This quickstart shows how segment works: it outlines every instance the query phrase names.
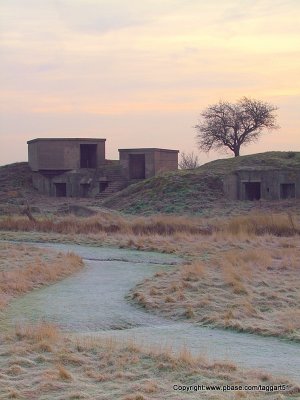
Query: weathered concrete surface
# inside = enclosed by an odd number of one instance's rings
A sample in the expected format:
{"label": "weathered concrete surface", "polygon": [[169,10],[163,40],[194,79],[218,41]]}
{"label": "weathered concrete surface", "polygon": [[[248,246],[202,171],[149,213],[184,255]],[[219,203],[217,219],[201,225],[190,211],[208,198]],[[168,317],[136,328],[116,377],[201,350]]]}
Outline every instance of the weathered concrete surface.
{"label": "weathered concrete surface", "polygon": [[[38,192],[49,196],[66,197],[95,197],[104,193],[111,194],[127,186],[133,180],[145,179],[166,171],[176,170],[178,166],[178,151],[162,149],[128,149],[120,150],[120,160],[116,162],[111,162],[105,159],[105,139],[88,139],[63,138],[59,139],[36,139],[28,141],[28,149],[29,165],[33,173],[32,178],[34,187]],[[104,186],[103,182],[108,182]]]}
{"label": "weathered concrete surface", "polygon": [[[235,172],[225,176],[223,180],[224,184],[224,192],[226,197],[232,200],[249,200],[246,189],[247,183],[258,183],[260,186],[260,198],[267,200],[276,200],[288,198],[300,198],[300,169],[285,169],[271,168],[245,167],[236,170]],[[288,185],[294,190],[285,190],[288,189]]]}
{"label": "weathered concrete surface", "polygon": [[145,156],[145,179],[152,177],[162,172],[177,170],[178,168],[178,150],[173,150],[153,148],[140,148],[138,149],[119,149],[120,161],[121,166],[123,175],[127,179],[135,179],[131,175],[130,158],[132,155],[136,155],[140,154]]}
{"label": "weathered concrete surface", "polygon": [[105,164],[105,143],[106,139],[99,139],[61,138],[45,139],[35,139],[28,141],[28,153],[29,165],[32,171],[63,171],[76,169],[80,169],[80,145],[86,145],[88,144],[97,146],[96,163],[97,167]]}

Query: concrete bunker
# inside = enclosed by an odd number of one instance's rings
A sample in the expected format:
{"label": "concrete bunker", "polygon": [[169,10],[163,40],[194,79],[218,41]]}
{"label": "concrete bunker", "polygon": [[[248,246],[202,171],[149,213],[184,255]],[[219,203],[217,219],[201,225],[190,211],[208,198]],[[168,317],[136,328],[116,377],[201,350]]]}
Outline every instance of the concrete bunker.
{"label": "concrete bunker", "polygon": [[261,196],[261,182],[244,182],[243,185],[244,183],[245,200],[253,201],[256,200],[260,200]]}
{"label": "concrete bunker", "polygon": [[295,198],[296,191],[295,190],[295,183],[282,183],[280,186],[280,198],[283,199]]}
{"label": "concrete bunker", "polygon": [[178,150],[151,148],[123,149],[119,151],[120,156],[119,160],[107,160],[105,156],[105,139],[85,138],[39,138],[28,141],[28,157],[29,165],[32,171],[32,180],[34,188],[40,193],[50,196],[63,197],[97,197],[102,198],[112,194],[139,180],[150,178],[162,172],[176,170],[178,169]]}
{"label": "concrete bunker", "polygon": [[262,199],[263,200],[295,199],[300,198],[300,172],[299,168],[282,168],[267,166],[248,167],[244,166],[237,169],[223,178],[223,188],[225,196],[229,199],[236,200],[253,201]]}
{"label": "concrete bunker", "polygon": [[80,144],[80,167],[83,168],[90,168],[95,169],[97,166],[97,144]]}
{"label": "concrete bunker", "polygon": [[158,174],[164,172],[176,170],[178,169],[178,150],[163,149],[157,148],[138,148],[136,149],[119,149],[120,166],[122,170],[122,174],[125,179],[131,181],[142,179],[147,179],[157,175]]}
{"label": "concrete bunker", "polygon": [[105,180],[107,181],[100,181],[99,184],[99,193],[101,193],[105,191],[109,185],[109,181]]}
{"label": "concrete bunker", "polygon": [[54,183],[55,189],[55,196],[58,197],[66,197],[67,195],[67,187],[66,183]]}
{"label": "concrete bunker", "polygon": [[55,173],[55,171],[66,171],[77,170],[81,168],[86,169],[88,168],[95,169],[105,164],[105,143],[106,139],[76,138],[39,138],[28,141],[28,159],[30,168],[34,172],[40,172],[42,171]]}
{"label": "concrete bunker", "polygon": [[90,188],[90,184],[86,183],[81,183],[80,186],[81,197],[88,197],[89,192]]}
{"label": "concrete bunker", "polygon": [[130,154],[129,157],[129,178],[132,179],[145,179],[145,154]]}

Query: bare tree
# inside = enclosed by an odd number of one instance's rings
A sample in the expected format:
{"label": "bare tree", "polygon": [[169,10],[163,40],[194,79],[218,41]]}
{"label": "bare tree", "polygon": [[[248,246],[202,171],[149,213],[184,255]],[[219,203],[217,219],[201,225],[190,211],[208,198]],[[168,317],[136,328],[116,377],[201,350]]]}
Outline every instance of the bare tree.
{"label": "bare tree", "polygon": [[243,97],[235,103],[231,103],[223,101],[219,101],[219,103],[212,105],[203,110],[200,115],[201,118],[199,124],[196,125],[198,145],[199,149],[208,152],[212,149],[217,149],[228,148],[234,153],[235,157],[240,156],[240,149],[241,145],[246,145],[257,140],[264,129],[270,130],[279,128],[276,124],[276,114],[274,113],[278,108],[269,103],[258,100]]}
{"label": "bare tree", "polygon": [[178,164],[181,170],[182,169],[192,169],[197,168],[200,164],[198,158],[198,156],[192,152],[190,153],[188,153],[182,152],[180,156],[180,160]]}
{"label": "bare tree", "polygon": [[19,206],[20,212],[20,213],[27,216],[30,221],[36,223],[36,220],[32,214],[31,208],[27,199],[25,201],[26,205],[22,210]]}

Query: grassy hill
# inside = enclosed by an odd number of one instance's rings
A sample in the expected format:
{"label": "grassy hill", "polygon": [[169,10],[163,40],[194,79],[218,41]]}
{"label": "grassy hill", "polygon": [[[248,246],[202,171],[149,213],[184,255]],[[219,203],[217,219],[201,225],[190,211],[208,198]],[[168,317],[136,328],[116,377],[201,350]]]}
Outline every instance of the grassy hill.
{"label": "grassy hill", "polygon": [[[0,214],[19,212],[19,206],[27,202],[43,211],[48,210],[56,212],[62,204],[77,204],[96,209],[105,207],[131,214],[153,214],[157,213],[178,214],[197,214],[203,216],[226,215],[246,212],[256,207],[270,207],[270,202],[236,202],[225,199],[223,192],[223,177],[228,174],[238,169],[255,167],[264,169],[273,168],[285,169],[294,168],[300,168],[300,152],[268,152],[234,158],[216,160],[205,164],[195,170],[180,170],[154,177],[130,186],[108,198],[103,203],[96,199],[54,198],[48,198],[39,194],[33,189],[31,181],[31,174],[28,163],[24,162],[12,164],[0,167]],[[286,201],[283,207],[291,207]],[[272,208],[279,206],[278,201]],[[277,211],[283,211],[281,206]],[[293,207],[297,204],[293,201]]]}
{"label": "grassy hill", "polygon": [[22,195],[33,190],[31,182],[31,172],[27,162],[21,162],[2,166],[0,168],[0,202],[9,201],[15,198],[22,197]]}
{"label": "grassy hill", "polygon": [[[266,169],[271,168],[285,169],[294,168],[300,168],[300,152],[267,152],[252,155],[242,156],[234,158],[216,160],[205,164],[194,170],[182,170],[154,177],[130,186],[106,200],[103,205],[107,207],[133,214],[170,213],[190,213],[202,215],[212,215],[215,209],[224,210],[224,214],[230,213],[232,208],[236,208],[236,202],[231,202],[225,199],[223,193],[223,177],[228,174],[240,168],[251,167]],[[240,202],[239,207],[246,211],[258,205],[248,202]]]}
{"label": "grassy hill", "polygon": [[14,214],[20,212],[20,206],[24,205],[27,202],[33,206],[33,200],[37,196],[37,192],[32,187],[31,171],[27,162],[20,162],[2,166],[0,168],[0,215]]}

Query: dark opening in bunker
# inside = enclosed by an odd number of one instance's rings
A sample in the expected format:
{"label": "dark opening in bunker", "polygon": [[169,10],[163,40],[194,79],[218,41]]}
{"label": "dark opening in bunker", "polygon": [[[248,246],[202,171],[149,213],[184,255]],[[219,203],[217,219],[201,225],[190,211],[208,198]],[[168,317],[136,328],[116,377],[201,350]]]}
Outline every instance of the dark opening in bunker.
{"label": "dark opening in bunker", "polygon": [[130,154],[129,157],[129,171],[130,179],[145,179],[145,154]]}
{"label": "dark opening in bunker", "polygon": [[55,196],[58,197],[66,197],[66,183],[55,183]]}
{"label": "dark opening in bunker", "polygon": [[295,183],[290,183],[286,184],[281,184],[280,187],[280,195],[281,199],[284,199],[295,198]]}
{"label": "dark opening in bunker", "polygon": [[80,184],[80,191],[81,197],[88,197],[88,195],[90,188],[90,184],[84,183],[85,184]]}
{"label": "dark opening in bunker", "polygon": [[103,182],[99,182],[99,193],[104,192],[108,186],[109,182],[107,181],[101,181]]}
{"label": "dark opening in bunker", "polygon": [[245,200],[251,200],[249,201],[259,200],[261,197],[261,183],[259,182],[246,182],[244,183],[245,191]]}
{"label": "dark opening in bunker", "polygon": [[80,167],[83,168],[96,168],[97,164],[97,144],[81,144],[80,147]]}

